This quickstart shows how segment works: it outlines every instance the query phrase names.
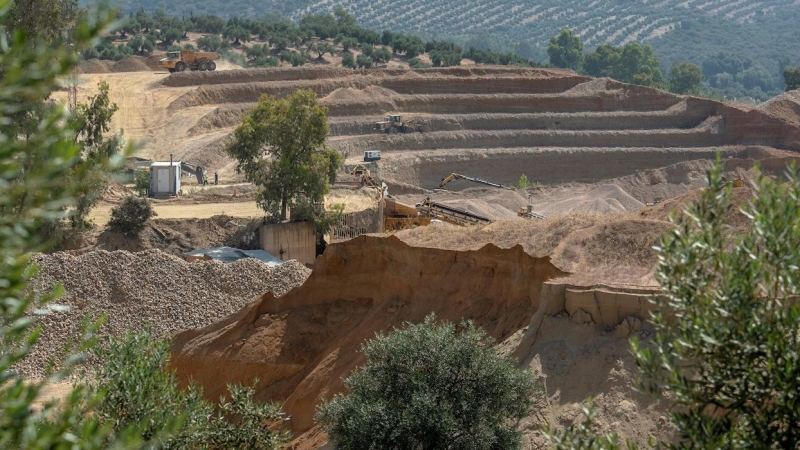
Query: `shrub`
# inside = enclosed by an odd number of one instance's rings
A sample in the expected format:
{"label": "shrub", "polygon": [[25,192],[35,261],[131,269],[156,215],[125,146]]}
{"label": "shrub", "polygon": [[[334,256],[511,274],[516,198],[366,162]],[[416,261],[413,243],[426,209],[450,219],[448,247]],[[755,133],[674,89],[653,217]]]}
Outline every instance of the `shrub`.
{"label": "shrub", "polygon": [[342,55],[342,65],[345,67],[353,69],[357,67],[356,66],[355,59],[353,55],[350,51],[344,51]]}
{"label": "shrub", "polygon": [[410,67],[415,69],[430,68],[431,64],[425,62],[416,57],[412,58],[408,61]]}
{"label": "shrub", "polygon": [[518,189],[528,189],[532,186],[525,174],[522,174],[519,179],[517,185]]}
{"label": "shrub", "polygon": [[[114,425],[114,431],[134,428],[144,441],[168,448],[245,449],[278,449],[287,441],[288,434],[284,431],[271,431],[286,418],[278,404],[261,404],[253,400],[254,390],[245,386],[229,385],[230,397],[221,400],[218,408],[203,398],[200,389],[192,384],[185,390],[179,387],[175,374],[168,369],[169,341],[154,338],[149,330],[128,333],[124,336],[109,339],[107,348],[95,350],[95,356],[105,362],[95,380],[85,388],[105,392],[103,399],[95,408],[98,417]],[[159,431],[163,424],[174,424],[172,435],[162,437]],[[175,423],[180,412],[184,420]]]}
{"label": "shrub", "polygon": [[136,170],[134,174],[135,188],[137,193],[140,197],[144,197],[148,195],[150,187],[151,179],[150,171]]}
{"label": "shrub", "polygon": [[111,211],[111,218],[108,224],[109,230],[130,236],[136,236],[144,229],[148,220],[156,215],[147,199],[129,196]]}
{"label": "shrub", "polygon": [[371,57],[366,56],[362,54],[359,54],[356,59],[356,66],[360,68],[371,68],[373,64],[373,61]]}
{"label": "shrub", "polygon": [[520,447],[521,434],[516,430],[518,421],[529,412],[537,388],[532,373],[516,369],[510,361],[499,357],[493,346],[494,342],[470,321],[458,327],[451,323],[436,324],[432,313],[421,324],[411,325],[387,335],[379,335],[361,347],[367,362],[344,381],[348,394],[339,394],[318,409],[316,420],[328,434],[336,448],[365,449],[398,448],[507,449]]}

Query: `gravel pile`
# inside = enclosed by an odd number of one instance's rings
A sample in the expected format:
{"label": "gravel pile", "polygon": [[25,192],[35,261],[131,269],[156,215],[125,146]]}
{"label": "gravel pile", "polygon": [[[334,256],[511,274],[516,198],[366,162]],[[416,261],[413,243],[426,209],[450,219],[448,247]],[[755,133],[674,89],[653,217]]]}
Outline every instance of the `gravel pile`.
{"label": "gravel pile", "polygon": [[[128,330],[141,329],[149,325],[156,336],[171,336],[183,330],[205,326],[229,315],[268,291],[281,295],[302,284],[309,275],[311,270],[293,260],[273,268],[256,259],[246,259],[226,264],[215,261],[199,261],[190,263],[156,249],[135,253],[124,251],[96,251],[76,256],[63,253],[34,255],[33,261],[41,270],[32,286],[35,293],[45,293],[58,283],[63,284],[65,293],[56,303],[71,307],[67,312],[52,312],[41,319],[42,335],[26,361],[16,368],[29,377],[41,377],[50,360],[63,361],[62,349],[67,342],[77,338],[83,318],[87,315],[95,319],[106,313],[109,317],[101,334],[121,335]],[[89,366],[96,365],[97,361],[90,361]]]}

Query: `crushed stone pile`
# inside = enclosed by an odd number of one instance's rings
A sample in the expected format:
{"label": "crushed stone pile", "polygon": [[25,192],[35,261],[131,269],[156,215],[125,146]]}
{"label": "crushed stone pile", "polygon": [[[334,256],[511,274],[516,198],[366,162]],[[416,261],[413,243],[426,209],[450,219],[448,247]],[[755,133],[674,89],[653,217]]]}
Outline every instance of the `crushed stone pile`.
{"label": "crushed stone pile", "polygon": [[[58,283],[64,285],[64,294],[55,303],[68,306],[70,310],[63,312],[54,311],[42,317],[39,323],[43,330],[39,341],[25,361],[17,366],[17,370],[30,377],[42,377],[50,361],[63,361],[63,349],[66,343],[77,338],[84,317],[98,318],[105,314],[108,318],[100,335],[121,335],[130,330],[139,330],[149,326],[156,336],[169,337],[183,330],[206,326],[237,311],[269,290],[279,296],[304,283],[311,271],[299,262],[292,260],[281,265],[272,267],[256,259],[245,259],[227,264],[215,261],[197,261],[191,263],[156,249],[135,253],[124,251],[96,251],[74,256],[64,253],[34,255],[32,262],[38,265],[40,270],[33,284],[33,294],[46,294]],[[89,369],[99,366],[99,361],[90,360],[87,364]]]}

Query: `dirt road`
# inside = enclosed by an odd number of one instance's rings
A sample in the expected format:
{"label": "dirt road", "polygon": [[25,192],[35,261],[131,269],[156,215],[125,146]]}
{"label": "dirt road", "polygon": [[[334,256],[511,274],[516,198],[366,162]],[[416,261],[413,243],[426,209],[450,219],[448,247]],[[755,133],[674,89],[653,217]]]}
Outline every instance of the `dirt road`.
{"label": "dirt road", "polygon": [[[237,203],[226,202],[222,203],[182,204],[174,204],[164,205],[154,204],[153,207],[159,219],[204,218],[208,218],[217,215],[227,215],[233,217],[239,217],[252,218],[263,217],[264,213],[262,209],[253,201]],[[97,226],[105,226],[109,221],[111,214],[112,205],[102,205],[94,209],[89,216],[89,220],[94,222]]]}

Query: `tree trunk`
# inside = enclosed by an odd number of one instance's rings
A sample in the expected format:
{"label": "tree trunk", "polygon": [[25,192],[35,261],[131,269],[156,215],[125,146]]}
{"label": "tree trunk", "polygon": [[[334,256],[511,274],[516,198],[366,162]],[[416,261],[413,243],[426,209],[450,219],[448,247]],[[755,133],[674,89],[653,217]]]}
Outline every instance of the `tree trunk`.
{"label": "tree trunk", "polygon": [[287,219],[287,198],[283,197],[281,201],[281,221],[283,221]]}

